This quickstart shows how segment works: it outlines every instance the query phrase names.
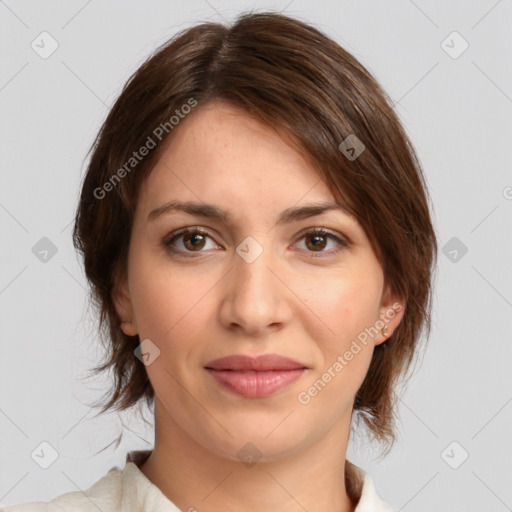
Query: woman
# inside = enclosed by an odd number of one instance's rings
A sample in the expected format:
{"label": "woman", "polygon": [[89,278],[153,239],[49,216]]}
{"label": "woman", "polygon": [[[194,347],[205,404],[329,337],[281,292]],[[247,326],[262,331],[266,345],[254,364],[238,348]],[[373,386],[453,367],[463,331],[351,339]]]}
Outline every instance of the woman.
{"label": "woman", "polygon": [[394,388],[416,355],[421,331],[430,329],[431,285],[437,246],[428,206],[428,194],[419,162],[385,92],[361,64],[337,44],[309,24],[275,13],[244,14],[230,27],[207,22],[185,31],[156,51],[129,80],[98,134],[83,185],[74,232],[75,247],[81,252],[110,348],[109,360],[97,370],[114,369],[115,385],[102,410],[129,408],[144,399],[155,411],[155,449],[129,453],[125,469],[114,468],[87,491],[64,494],[48,504],[36,503],[4,510],[171,511],[391,511],[378,497],[370,476],[345,459],[351,424],[363,426],[389,450],[393,442]]}

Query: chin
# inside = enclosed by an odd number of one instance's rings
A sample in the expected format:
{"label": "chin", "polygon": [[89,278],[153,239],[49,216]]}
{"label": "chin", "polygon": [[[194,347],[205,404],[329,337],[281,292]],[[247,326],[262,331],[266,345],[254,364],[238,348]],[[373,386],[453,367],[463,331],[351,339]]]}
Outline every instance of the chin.
{"label": "chin", "polygon": [[278,420],[271,421],[272,426],[262,425],[260,419],[257,425],[249,418],[242,424],[226,426],[232,437],[223,431],[221,436],[211,436],[211,431],[205,434],[199,442],[207,450],[227,459],[247,463],[248,460],[258,462],[270,462],[282,459],[304,448],[308,443],[308,436],[304,429],[304,423],[301,427],[300,433],[285,426],[283,420],[288,413],[280,416]]}

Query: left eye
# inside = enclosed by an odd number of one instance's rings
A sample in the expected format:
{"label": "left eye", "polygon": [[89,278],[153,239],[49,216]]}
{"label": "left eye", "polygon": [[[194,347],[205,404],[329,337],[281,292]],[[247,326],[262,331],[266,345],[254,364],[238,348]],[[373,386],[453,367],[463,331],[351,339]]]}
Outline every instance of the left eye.
{"label": "left eye", "polygon": [[[162,241],[165,248],[174,253],[197,253],[204,252],[203,249],[214,249],[218,246],[208,232],[200,228],[185,228],[171,234]],[[315,229],[303,233],[296,244],[300,246],[299,242],[303,240],[303,246],[301,249],[311,253],[311,256],[316,256],[315,252],[320,254],[335,253],[349,247],[349,243],[333,233],[328,232],[322,229]],[[328,250],[329,243],[334,246]],[[210,247],[208,247],[208,240],[210,240]]]}
{"label": "left eye", "polygon": [[[304,241],[305,250],[314,253],[334,253],[348,247],[348,243],[336,235],[322,229],[318,230],[315,229],[304,233],[300,239]],[[329,240],[335,247],[329,250],[325,250],[329,243]]]}

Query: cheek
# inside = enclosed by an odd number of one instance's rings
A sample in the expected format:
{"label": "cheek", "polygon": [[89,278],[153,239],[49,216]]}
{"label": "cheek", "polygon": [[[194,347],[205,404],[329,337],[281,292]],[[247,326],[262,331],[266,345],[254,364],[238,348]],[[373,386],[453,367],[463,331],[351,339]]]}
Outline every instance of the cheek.
{"label": "cheek", "polygon": [[133,276],[131,289],[135,314],[141,340],[149,339],[160,350],[156,360],[145,368],[158,396],[167,400],[182,404],[184,410],[189,407],[180,385],[185,385],[187,389],[194,390],[194,383],[190,381],[190,372],[201,365],[200,358],[211,339],[212,326],[215,321],[215,313],[211,290],[217,281],[204,274],[195,276],[174,271],[170,273],[168,268],[157,269],[153,263],[150,272],[140,272],[138,276]]}
{"label": "cheek", "polygon": [[321,345],[325,350],[339,352],[356,337],[367,328],[374,324],[378,316],[382,283],[379,274],[369,269],[365,272],[347,268],[335,273],[331,273],[313,281],[309,279],[302,281],[300,296],[304,305],[316,314],[322,325],[321,333],[318,329],[319,322],[305,322],[303,326],[313,339],[322,338]]}
{"label": "cheek", "polygon": [[374,324],[378,308],[379,291],[375,284],[351,279],[341,279],[325,284],[322,292],[318,291],[310,293],[307,305],[316,312],[321,319],[322,329],[312,329],[312,322],[304,322],[303,326],[308,332],[309,337],[315,342],[319,363],[306,381],[297,398],[299,403],[305,405],[313,416],[321,415],[328,424],[351,410],[353,400],[367,373],[373,353],[373,342],[366,330]]}
{"label": "cheek", "polygon": [[130,291],[137,324],[141,337],[154,339],[156,344],[165,344],[180,338],[175,334],[184,329],[192,329],[197,328],[206,321],[204,307],[208,306],[209,292],[220,278],[210,272],[199,273],[191,272],[183,272],[181,268],[173,267],[163,258],[150,258],[144,255],[136,255],[133,259],[133,271],[130,276]]}
{"label": "cheek", "polygon": [[[303,309],[303,328],[314,342],[318,353],[318,365],[305,384],[299,397],[299,403],[310,404],[313,414],[325,414],[328,407],[333,418],[340,414],[349,406],[366,375],[373,355],[372,328],[378,316],[382,283],[377,267],[363,266],[361,270],[355,268],[347,269],[314,281],[314,287],[309,279],[302,282],[301,297],[305,297]],[[321,321],[311,321],[311,314],[307,317],[306,310],[312,310]]]}

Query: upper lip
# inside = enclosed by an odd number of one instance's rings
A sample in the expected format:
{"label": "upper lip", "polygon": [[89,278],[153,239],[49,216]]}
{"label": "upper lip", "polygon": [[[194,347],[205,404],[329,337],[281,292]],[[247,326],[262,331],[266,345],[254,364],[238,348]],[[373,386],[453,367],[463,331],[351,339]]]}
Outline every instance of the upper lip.
{"label": "upper lip", "polygon": [[267,371],[288,370],[303,369],[307,368],[305,365],[289,358],[274,354],[267,354],[258,356],[238,355],[233,355],[213,360],[205,365],[205,369],[221,370],[244,371]]}

